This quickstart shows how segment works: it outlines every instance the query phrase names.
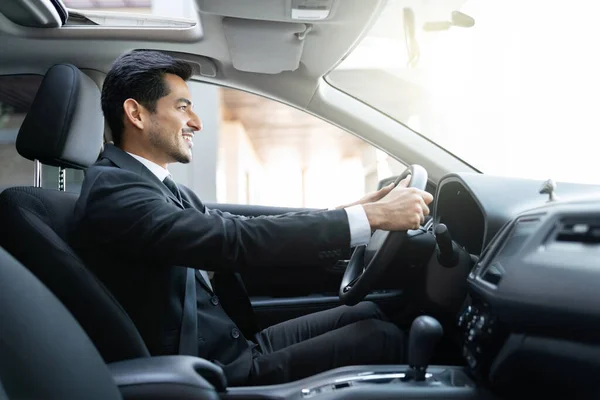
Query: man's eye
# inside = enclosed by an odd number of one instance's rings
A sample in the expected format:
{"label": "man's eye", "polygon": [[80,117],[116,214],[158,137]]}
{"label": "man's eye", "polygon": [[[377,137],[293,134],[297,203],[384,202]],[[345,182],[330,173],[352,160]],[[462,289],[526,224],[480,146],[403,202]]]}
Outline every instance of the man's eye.
{"label": "man's eye", "polygon": [[178,109],[182,111],[185,111],[187,108],[187,106],[183,105],[185,106],[179,106]]}

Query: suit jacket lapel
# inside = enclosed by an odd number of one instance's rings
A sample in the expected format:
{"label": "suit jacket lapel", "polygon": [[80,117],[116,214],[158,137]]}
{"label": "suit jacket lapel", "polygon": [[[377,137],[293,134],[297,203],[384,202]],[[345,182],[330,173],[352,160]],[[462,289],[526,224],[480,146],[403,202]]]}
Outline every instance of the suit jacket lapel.
{"label": "suit jacket lapel", "polygon": [[214,293],[212,289],[205,280],[199,270],[196,270],[195,272],[196,280],[204,287],[207,292],[213,294],[214,296]]}
{"label": "suit jacket lapel", "polygon": [[149,170],[144,165],[121,149],[108,143],[100,157],[102,159],[104,158],[109,160],[114,164],[120,168],[128,170],[141,176],[152,183],[160,189],[163,194],[172,200],[172,202],[182,208],[186,208],[184,206],[174,194]]}

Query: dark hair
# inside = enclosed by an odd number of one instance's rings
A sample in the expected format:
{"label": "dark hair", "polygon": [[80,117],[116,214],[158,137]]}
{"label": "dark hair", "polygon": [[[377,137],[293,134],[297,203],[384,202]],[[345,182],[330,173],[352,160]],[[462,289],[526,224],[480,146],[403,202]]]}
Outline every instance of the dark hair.
{"label": "dark hair", "polygon": [[169,90],[163,79],[165,74],[174,74],[186,81],[192,76],[191,66],[187,63],[157,51],[137,50],[122,55],[115,60],[103,83],[101,102],[103,113],[112,132],[113,140],[116,145],[120,145],[124,127],[124,113],[123,104],[126,99],[133,98],[153,113],[156,109],[156,102],[161,98],[169,94]]}

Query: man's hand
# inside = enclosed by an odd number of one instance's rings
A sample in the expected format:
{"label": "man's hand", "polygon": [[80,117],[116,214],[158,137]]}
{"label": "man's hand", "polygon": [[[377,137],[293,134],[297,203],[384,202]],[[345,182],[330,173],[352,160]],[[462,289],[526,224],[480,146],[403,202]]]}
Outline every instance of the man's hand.
{"label": "man's hand", "polygon": [[430,213],[428,206],[432,201],[433,197],[430,193],[414,188],[406,188],[410,180],[410,176],[403,180],[392,190],[384,197],[374,202],[363,204],[371,228],[390,231],[401,231],[411,229],[418,229],[424,221],[425,216]]}
{"label": "man's hand", "polygon": [[[394,187],[394,182],[389,184],[374,192],[369,193],[357,201],[352,203],[341,206],[336,207],[336,209],[341,209],[356,205],[363,205],[368,203],[377,202],[391,192]],[[399,185],[404,181],[404,188],[409,182],[405,179],[399,183]]]}

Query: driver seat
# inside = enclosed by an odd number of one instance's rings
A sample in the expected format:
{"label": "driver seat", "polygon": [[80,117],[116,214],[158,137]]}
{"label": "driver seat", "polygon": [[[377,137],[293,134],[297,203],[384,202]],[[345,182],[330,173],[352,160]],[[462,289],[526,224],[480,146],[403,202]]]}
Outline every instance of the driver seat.
{"label": "driver seat", "polygon": [[0,246],[0,399],[63,399],[118,400],[123,398],[112,377],[109,369],[94,346],[79,325],[54,295],[29,272]]}
{"label": "driver seat", "polygon": [[[151,356],[140,334],[124,309],[68,245],[66,241],[68,227],[78,195],[59,190],[36,187],[11,187],[0,193],[0,245],[25,266],[56,295],[78,321],[107,363],[115,361]],[[100,104],[100,90],[92,80],[73,65],[59,63],[48,70],[17,136],[17,150],[21,156],[49,165],[83,170],[96,161],[102,146],[104,122]]]}

